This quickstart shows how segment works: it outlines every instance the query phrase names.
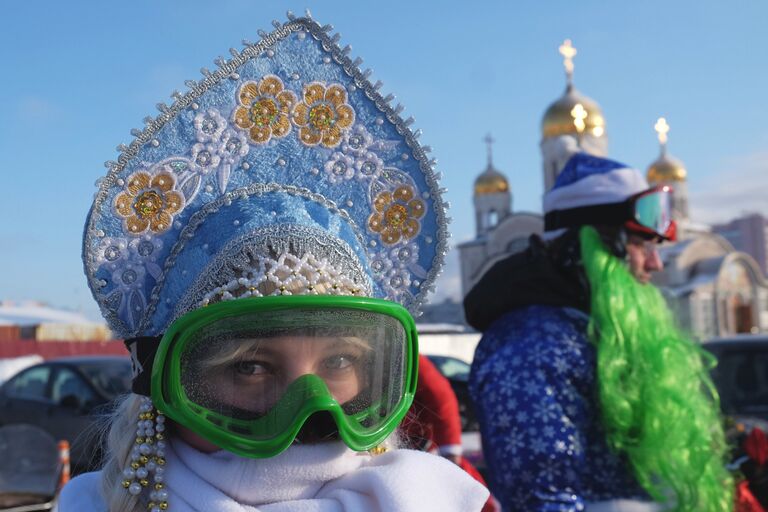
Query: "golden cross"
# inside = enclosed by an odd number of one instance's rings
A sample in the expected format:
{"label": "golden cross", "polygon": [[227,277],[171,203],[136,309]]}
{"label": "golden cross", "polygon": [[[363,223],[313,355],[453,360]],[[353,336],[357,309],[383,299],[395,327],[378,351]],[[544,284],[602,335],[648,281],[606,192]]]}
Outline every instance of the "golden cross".
{"label": "golden cross", "polygon": [[573,59],[577,53],[576,48],[572,46],[572,43],[570,39],[566,39],[563,44],[559,46],[559,53],[563,56],[564,60],[564,65],[566,72],[569,85],[571,82],[574,68]]}
{"label": "golden cross", "polygon": [[579,134],[583,132],[585,128],[585,120],[588,116],[588,114],[581,103],[577,103],[573,108],[570,113],[573,118],[573,122]]}
{"label": "golden cross", "polygon": [[669,132],[670,128],[665,118],[664,117],[660,117],[654,126],[654,128],[658,135],[658,139],[661,145],[664,146],[666,145],[668,139],[667,134]]}
{"label": "golden cross", "polygon": [[489,132],[483,140],[487,144],[488,164],[489,167],[492,167],[492,145],[495,141],[492,137],[490,133]]}

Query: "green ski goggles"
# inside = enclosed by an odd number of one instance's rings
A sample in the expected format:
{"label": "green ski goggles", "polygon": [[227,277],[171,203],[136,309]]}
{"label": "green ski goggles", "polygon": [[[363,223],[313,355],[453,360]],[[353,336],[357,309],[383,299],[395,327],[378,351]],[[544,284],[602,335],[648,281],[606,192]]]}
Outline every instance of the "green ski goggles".
{"label": "green ski goggles", "polygon": [[327,412],[334,419],[340,437],[352,450],[363,451],[375,447],[394,431],[412,403],[417,381],[417,333],[414,321],[406,309],[395,303],[379,299],[341,296],[305,296],[248,297],[217,303],[191,312],[176,320],[162,338],[152,368],[151,394],[155,406],[170,418],[220,447],[238,455],[256,458],[273,457],[290,446],[308,418],[318,412]]}

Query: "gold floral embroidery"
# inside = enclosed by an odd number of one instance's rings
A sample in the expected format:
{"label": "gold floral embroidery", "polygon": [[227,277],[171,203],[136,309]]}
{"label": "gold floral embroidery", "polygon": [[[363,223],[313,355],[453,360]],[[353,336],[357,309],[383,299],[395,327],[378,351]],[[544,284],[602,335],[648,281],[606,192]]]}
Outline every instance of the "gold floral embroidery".
{"label": "gold floral embroidery", "polygon": [[149,228],[152,232],[160,233],[165,231],[171,227],[174,215],[183,209],[185,202],[182,194],[174,190],[176,179],[170,172],[162,171],[152,175],[144,171],[138,171],[129,177],[126,190],[117,195],[114,202],[115,208],[119,216],[123,218],[125,229],[132,234],[139,234],[144,232]]}
{"label": "gold floral embroidery", "polygon": [[266,75],[258,83],[251,81],[244,83],[238,93],[239,106],[234,110],[234,123],[243,130],[247,130],[250,138],[254,143],[261,144],[268,142],[272,137],[279,138],[285,137],[291,130],[290,113],[297,100],[296,96],[291,90],[284,90],[283,82],[276,75]]}
{"label": "gold floral embroidery", "polygon": [[392,192],[386,191],[379,193],[373,204],[375,211],[369,216],[368,227],[373,231],[380,234],[382,242],[386,245],[392,245],[403,239],[413,239],[420,231],[420,224],[418,220],[425,215],[426,204],[420,199],[415,197],[415,193],[413,187],[406,185],[401,185]]}
{"label": "gold floral embroidery", "polygon": [[293,112],[293,121],[299,128],[299,138],[302,143],[309,146],[321,145],[328,148],[334,148],[340,144],[343,132],[351,126],[355,119],[355,112],[347,102],[347,92],[341,84],[332,84],[326,88],[324,85],[315,82],[304,86],[302,103],[297,104]]}

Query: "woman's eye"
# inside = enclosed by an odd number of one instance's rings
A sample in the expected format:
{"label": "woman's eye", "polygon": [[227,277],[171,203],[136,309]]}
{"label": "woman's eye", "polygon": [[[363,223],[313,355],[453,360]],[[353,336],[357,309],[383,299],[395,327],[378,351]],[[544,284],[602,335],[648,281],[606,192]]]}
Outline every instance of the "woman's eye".
{"label": "woman's eye", "polygon": [[323,362],[324,368],[332,370],[341,370],[346,369],[354,365],[357,360],[357,357],[347,354],[339,354],[341,355],[336,355],[326,358]]}
{"label": "woman's eye", "polygon": [[266,375],[269,371],[269,365],[266,363],[255,361],[241,361],[234,364],[235,372],[241,375]]}

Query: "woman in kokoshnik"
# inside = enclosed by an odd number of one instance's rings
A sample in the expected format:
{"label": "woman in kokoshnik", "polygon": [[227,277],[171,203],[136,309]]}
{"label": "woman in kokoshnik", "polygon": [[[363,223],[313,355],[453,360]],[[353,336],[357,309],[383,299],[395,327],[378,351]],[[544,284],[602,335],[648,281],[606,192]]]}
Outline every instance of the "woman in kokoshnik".
{"label": "woman in kokoshnik", "polygon": [[437,179],[414,133],[319,24],[309,18],[292,18],[257,44],[248,46],[177,98],[125,149],[100,186],[86,225],[84,260],[90,286],[113,331],[125,338],[135,366],[133,389],[112,418],[104,469],[77,477],[63,489],[58,510],[133,512],[141,510],[216,511],[479,511],[489,493],[451,462],[425,453],[397,449],[396,428],[411,403],[416,381],[417,333],[412,316],[431,288],[446,251],[446,220]]}

